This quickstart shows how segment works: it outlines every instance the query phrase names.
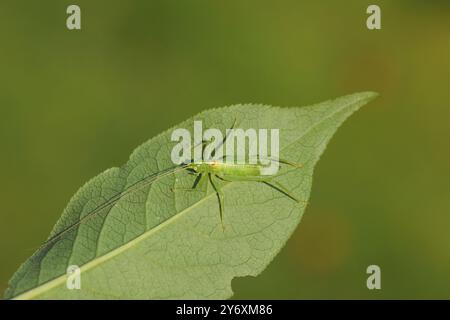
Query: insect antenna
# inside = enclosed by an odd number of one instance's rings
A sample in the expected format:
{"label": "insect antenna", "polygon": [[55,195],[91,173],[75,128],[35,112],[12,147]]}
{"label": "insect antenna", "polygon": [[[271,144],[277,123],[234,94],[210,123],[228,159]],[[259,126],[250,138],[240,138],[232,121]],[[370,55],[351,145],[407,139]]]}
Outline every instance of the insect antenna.
{"label": "insect antenna", "polygon": [[228,131],[225,136],[223,140],[216,146],[216,150],[217,149],[223,146],[228,138],[232,131],[236,125],[237,121],[237,118],[234,118],[234,121],[232,125],[227,131]]}
{"label": "insect antenna", "polygon": [[62,238],[66,234],[74,229],[83,223],[94,217],[102,210],[111,206],[112,206],[125,196],[129,194],[153,183],[157,181],[162,178],[181,171],[186,169],[188,165],[186,164],[181,165],[169,168],[157,173],[151,174],[136,182],[122,192],[118,193],[107,200],[82,217],[75,223],[69,226],[48,239],[38,248],[41,249],[54,242]]}
{"label": "insect antenna", "polygon": [[[186,163],[160,171],[160,172],[151,174],[136,182],[130,186],[125,190],[116,194],[101,204],[96,207],[91,211],[86,214],[82,217],[76,222],[52,236],[43,243],[37,250],[40,250],[52,243],[54,243],[61,239],[62,237],[84,223],[96,216],[100,212],[104,209],[114,205],[116,203],[121,199],[127,195],[153,183],[164,177],[184,170],[189,167],[189,163],[193,161],[192,159]],[[231,132],[230,130],[220,145],[222,145],[226,140]],[[236,118],[231,128],[231,129],[235,127],[236,122]],[[199,144],[192,146],[193,149]],[[206,142],[202,141],[200,144],[204,144]]]}

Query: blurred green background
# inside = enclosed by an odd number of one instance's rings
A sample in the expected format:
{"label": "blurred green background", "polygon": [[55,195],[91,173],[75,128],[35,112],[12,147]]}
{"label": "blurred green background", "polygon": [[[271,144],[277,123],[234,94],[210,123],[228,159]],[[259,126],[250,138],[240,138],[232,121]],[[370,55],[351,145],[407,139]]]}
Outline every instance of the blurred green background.
{"label": "blurred green background", "polygon": [[[11,276],[19,266],[47,236],[69,199],[82,184],[107,168],[123,164],[133,149],[152,136],[205,109],[239,103],[251,102],[285,106],[306,105],[357,91],[372,90],[381,93],[380,98],[360,110],[337,132],[316,169],[310,205],[297,231],[271,265],[257,278],[233,279],[234,298],[450,298],[450,124],[450,1],[269,1],[265,0],[113,1],[41,1],[3,0],[0,4],[0,137],[1,141],[0,232],[0,292],[4,291]],[[82,31],[68,31],[65,26],[67,5],[77,3],[82,9]],[[382,8],[382,30],[371,31],[366,28],[366,7],[376,3]],[[382,273],[382,290],[369,291],[366,287],[366,267],[372,264],[380,265]]]}

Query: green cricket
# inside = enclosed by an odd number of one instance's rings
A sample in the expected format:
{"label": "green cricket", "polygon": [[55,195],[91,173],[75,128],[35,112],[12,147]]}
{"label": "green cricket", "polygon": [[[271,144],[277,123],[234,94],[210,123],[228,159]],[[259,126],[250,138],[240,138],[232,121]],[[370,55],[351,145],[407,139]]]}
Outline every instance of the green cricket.
{"label": "green cricket", "polygon": [[[259,160],[257,163],[230,163],[226,161],[226,155],[220,160],[208,161],[200,160],[195,162],[193,158],[178,165],[147,176],[133,184],[123,191],[115,195],[86,214],[78,221],[51,237],[41,245],[41,248],[60,239],[66,234],[82,224],[86,222],[104,209],[112,206],[124,197],[169,175],[184,171],[196,177],[191,188],[171,188],[172,192],[179,190],[184,191],[194,191],[207,180],[211,185],[217,196],[218,200],[220,221],[223,229],[225,229],[224,218],[225,214],[224,197],[219,181],[220,180],[227,182],[236,182],[249,181],[262,183],[267,185],[293,200],[299,203],[303,202],[298,198],[289,190],[279,182],[274,179],[281,174],[269,175],[262,173],[269,165]],[[302,164],[295,163],[288,160],[271,158],[265,160],[276,161],[280,165],[286,165],[296,168],[302,168]],[[224,144],[230,135],[228,133],[221,142],[216,147],[216,149]],[[201,141],[202,150],[209,141]],[[233,129],[236,123],[236,119],[230,128]]]}

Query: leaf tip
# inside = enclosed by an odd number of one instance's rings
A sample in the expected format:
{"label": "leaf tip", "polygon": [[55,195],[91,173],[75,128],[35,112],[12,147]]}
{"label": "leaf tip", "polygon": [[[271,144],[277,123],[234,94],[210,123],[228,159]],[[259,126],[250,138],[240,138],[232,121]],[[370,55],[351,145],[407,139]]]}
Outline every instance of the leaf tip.
{"label": "leaf tip", "polygon": [[365,98],[368,102],[373,100],[377,98],[380,94],[378,92],[372,91],[364,91],[366,92],[361,92],[360,94],[365,96]]}

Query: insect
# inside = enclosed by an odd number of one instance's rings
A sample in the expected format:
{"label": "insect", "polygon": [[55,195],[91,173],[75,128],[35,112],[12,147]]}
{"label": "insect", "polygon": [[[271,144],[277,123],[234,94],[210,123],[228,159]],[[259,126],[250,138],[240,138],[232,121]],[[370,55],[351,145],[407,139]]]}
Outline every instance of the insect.
{"label": "insect", "polygon": [[[217,195],[219,203],[220,221],[221,219],[222,228],[225,229],[223,217],[224,217],[224,195],[218,180],[229,182],[250,181],[263,183],[284,194],[295,201],[300,203],[301,201],[290,191],[279,182],[273,179],[278,176],[271,176],[263,175],[262,172],[268,165],[260,163],[252,164],[240,164],[228,163],[221,161],[201,161],[199,162],[191,162],[185,166],[188,171],[196,176],[196,178],[192,187],[187,189],[177,188],[173,188],[173,191],[178,190],[193,191],[207,179],[212,186]],[[279,163],[288,165],[297,168],[301,168],[301,165],[282,159],[276,159]]]}
{"label": "insect", "polygon": [[[279,182],[273,179],[280,175],[265,175],[261,173],[268,165],[261,162],[240,164],[226,162],[226,155],[221,161],[217,160],[211,161],[195,161],[192,159],[174,167],[149,175],[138,181],[120,193],[115,195],[86,214],[75,223],[64,229],[51,237],[40,246],[42,248],[61,239],[66,234],[86,222],[104,209],[112,206],[124,197],[153,183],[164,177],[180,172],[185,171],[196,176],[193,184],[191,188],[172,188],[173,193],[177,190],[190,191],[194,191],[201,185],[208,181],[212,186],[217,196],[219,204],[220,221],[224,230],[224,196],[220,181],[231,182],[250,181],[263,183],[287,196],[297,202],[302,202],[296,196]],[[301,168],[302,165],[283,159],[269,159],[273,161],[296,168]],[[229,135],[228,133],[217,147],[219,147],[225,143]],[[208,142],[202,141],[202,147]],[[231,128],[235,127],[236,119]]]}

